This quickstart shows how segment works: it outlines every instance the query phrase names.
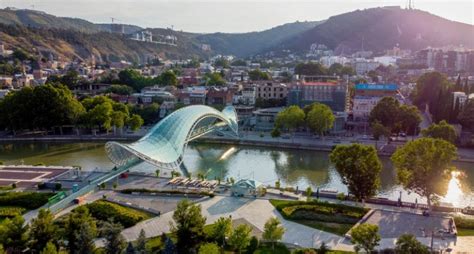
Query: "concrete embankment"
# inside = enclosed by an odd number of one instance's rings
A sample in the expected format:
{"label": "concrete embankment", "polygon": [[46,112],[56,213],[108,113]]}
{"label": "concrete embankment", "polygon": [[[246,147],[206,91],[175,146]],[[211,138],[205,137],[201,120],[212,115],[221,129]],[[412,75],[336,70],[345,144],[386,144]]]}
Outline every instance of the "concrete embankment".
{"label": "concrete embankment", "polygon": [[[280,139],[275,141],[266,139],[265,140],[245,139],[246,138],[241,139],[213,136],[211,137],[203,137],[192,142],[219,144],[227,144],[249,146],[276,148],[293,149],[320,151],[330,152],[336,144],[327,144],[309,143],[303,144],[296,141],[289,140],[283,141]],[[93,136],[89,135],[85,136],[78,136],[72,135],[70,136],[51,136],[29,137],[0,137],[0,143],[17,142],[102,142],[113,141],[132,142],[141,138],[141,135],[137,135],[115,136],[111,135],[107,136]],[[474,150],[470,149],[463,149],[472,152],[473,156],[468,158],[459,156],[461,157],[454,161],[461,162],[474,163]],[[379,152],[379,156],[383,156],[388,157],[392,155],[390,153]]]}

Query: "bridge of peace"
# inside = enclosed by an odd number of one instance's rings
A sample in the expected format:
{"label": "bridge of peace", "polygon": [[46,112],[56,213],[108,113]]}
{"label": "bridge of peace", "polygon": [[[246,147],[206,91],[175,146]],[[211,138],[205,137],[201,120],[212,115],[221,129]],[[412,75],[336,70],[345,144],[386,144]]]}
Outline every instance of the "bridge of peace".
{"label": "bridge of peace", "polygon": [[236,112],[233,106],[229,106],[220,111],[208,106],[200,105],[193,105],[176,110],[151,128],[149,132],[139,140],[130,144],[111,142],[106,143],[105,148],[109,159],[117,166],[108,173],[92,181],[84,187],[66,197],[57,203],[48,207],[53,212],[57,212],[65,208],[76,198],[95,190],[100,184],[106,182],[131,169],[131,168],[144,162],[149,163],[163,170],[182,170],[184,175],[188,174],[187,170],[183,162],[183,155],[189,142],[209,133],[229,128],[234,135],[238,136],[238,121]]}

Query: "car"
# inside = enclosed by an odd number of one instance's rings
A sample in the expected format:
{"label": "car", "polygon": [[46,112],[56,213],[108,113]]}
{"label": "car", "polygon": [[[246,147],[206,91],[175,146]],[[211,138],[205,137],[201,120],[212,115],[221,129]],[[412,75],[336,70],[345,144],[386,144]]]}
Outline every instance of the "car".
{"label": "car", "polygon": [[400,132],[399,135],[401,137],[405,137],[408,135],[406,133],[402,132]]}
{"label": "car", "polygon": [[290,139],[290,135],[289,134],[286,134],[281,136],[283,139]]}

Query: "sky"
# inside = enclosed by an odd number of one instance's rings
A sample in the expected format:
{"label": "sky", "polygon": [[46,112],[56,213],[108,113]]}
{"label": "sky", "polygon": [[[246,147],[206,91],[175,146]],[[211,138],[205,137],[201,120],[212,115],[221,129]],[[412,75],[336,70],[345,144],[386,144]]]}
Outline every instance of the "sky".
{"label": "sky", "polygon": [[[10,7],[34,9],[46,12],[57,16],[74,17],[85,19],[95,23],[110,23],[113,16],[120,23],[138,25],[144,27],[172,27],[176,30],[205,33],[218,32],[248,32],[265,30],[286,23],[298,21],[317,21],[326,19],[331,16],[360,9],[384,6],[400,6],[404,8],[408,0],[315,0],[222,0],[0,0],[0,8]],[[474,25],[474,0],[414,0],[416,9],[420,9],[448,19]]]}

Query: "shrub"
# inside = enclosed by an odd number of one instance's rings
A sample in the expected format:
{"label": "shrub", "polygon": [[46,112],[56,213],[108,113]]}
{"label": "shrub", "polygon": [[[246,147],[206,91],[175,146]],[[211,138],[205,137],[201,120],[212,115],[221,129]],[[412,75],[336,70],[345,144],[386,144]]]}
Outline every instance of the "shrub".
{"label": "shrub", "polygon": [[343,201],[346,199],[345,193],[338,193],[336,197],[338,200]]}
{"label": "shrub", "polygon": [[455,216],[454,219],[456,227],[460,228],[469,229],[474,229],[474,219],[469,218],[460,216]]}
{"label": "shrub", "polygon": [[52,193],[48,193],[26,192],[8,192],[4,193],[0,193],[0,206],[10,206],[21,207],[30,210],[36,209],[40,207],[48,202],[48,198],[52,195]]}
{"label": "shrub", "polygon": [[99,220],[104,221],[113,220],[113,221],[122,225],[126,228],[130,227],[134,225],[143,220],[147,219],[151,216],[147,213],[130,208],[124,207],[120,205],[106,201],[100,200],[93,203],[86,205],[90,212],[93,217]]}
{"label": "shrub", "polygon": [[13,217],[17,215],[20,215],[26,211],[26,209],[21,207],[0,207],[0,217]]}

